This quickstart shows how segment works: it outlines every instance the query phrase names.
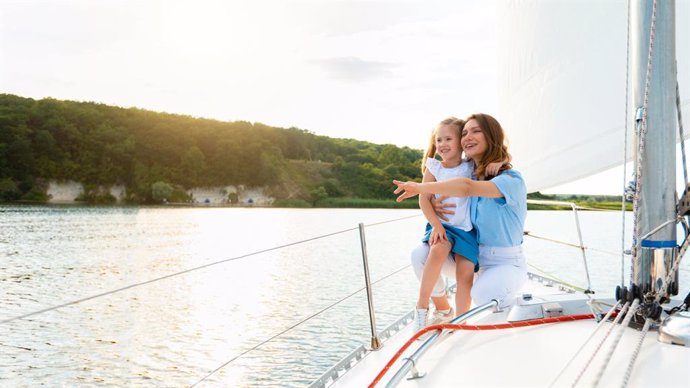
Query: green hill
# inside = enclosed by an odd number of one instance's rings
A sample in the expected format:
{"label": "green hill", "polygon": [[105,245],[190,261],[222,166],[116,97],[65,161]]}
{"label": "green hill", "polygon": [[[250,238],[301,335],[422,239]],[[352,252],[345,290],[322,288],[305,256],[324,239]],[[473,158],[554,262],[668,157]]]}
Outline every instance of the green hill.
{"label": "green hill", "polygon": [[38,100],[0,93],[0,201],[46,200],[47,181],[71,180],[82,183],[88,189],[83,198],[88,201],[98,200],[100,185],[124,185],[127,190],[127,200],[133,203],[155,202],[152,190],[154,183],[164,183],[184,196],[184,190],[194,187],[237,185],[268,188],[272,196],[278,199],[311,202],[328,198],[393,199],[391,179],[421,179],[419,168],[422,151],[393,145],[381,145],[350,139],[339,139],[316,135],[306,130],[295,128],[277,128],[259,123],[219,121],[131,108],[123,108],[88,102],[63,101],[49,98]]}

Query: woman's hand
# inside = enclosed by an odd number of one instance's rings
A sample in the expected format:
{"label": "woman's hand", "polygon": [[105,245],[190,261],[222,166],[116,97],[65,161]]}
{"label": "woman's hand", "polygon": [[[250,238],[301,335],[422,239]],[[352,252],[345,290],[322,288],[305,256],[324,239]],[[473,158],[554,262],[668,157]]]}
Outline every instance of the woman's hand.
{"label": "woman's hand", "polygon": [[449,217],[446,215],[451,215],[455,214],[456,203],[444,203],[443,201],[450,197],[447,196],[441,196],[437,198],[433,196],[430,201],[434,211],[439,219],[445,221],[449,221]]}
{"label": "woman's hand", "polygon": [[395,195],[401,193],[396,200],[397,202],[401,202],[406,199],[413,197],[419,194],[419,183],[410,181],[405,182],[393,180],[393,182],[397,187],[394,192]]}

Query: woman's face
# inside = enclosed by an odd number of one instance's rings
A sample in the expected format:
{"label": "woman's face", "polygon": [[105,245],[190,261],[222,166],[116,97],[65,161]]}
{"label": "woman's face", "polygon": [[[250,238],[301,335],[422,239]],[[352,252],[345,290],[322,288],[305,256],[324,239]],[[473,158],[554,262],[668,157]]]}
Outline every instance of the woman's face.
{"label": "woman's face", "polygon": [[488,148],[488,144],[484,134],[478,123],[475,119],[470,119],[465,125],[463,129],[461,143],[464,151],[467,157],[473,159],[475,162],[480,160]]}

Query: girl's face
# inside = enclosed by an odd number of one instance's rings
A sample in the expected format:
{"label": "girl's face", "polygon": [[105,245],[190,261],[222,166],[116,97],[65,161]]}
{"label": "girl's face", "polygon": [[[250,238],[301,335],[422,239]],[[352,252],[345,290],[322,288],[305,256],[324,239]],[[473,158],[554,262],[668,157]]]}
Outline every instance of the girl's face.
{"label": "girl's face", "polygon": [[462,137],[461,141],[462,147],[467,157],[476,161],[480,160],[488,148],[488,144],[484,134],[477,121],[471,118],[465,125],[462,132]]}
{"label": "girl's face", "polygon": [[444,161],[458,161],[461,156],[462,150],[460,140],[459,132],[456,126],[450,125],[442,125],[437,128],[435,143],[437,152]]}

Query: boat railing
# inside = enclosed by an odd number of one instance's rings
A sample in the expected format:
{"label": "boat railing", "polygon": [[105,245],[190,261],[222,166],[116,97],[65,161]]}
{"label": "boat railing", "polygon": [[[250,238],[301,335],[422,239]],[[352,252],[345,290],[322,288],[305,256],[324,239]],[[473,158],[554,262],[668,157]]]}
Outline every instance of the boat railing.
{"label": "boat railing", "polygon": [[[309,388],[325,388],[338,379],[342,374],[350,369],[359,361],[367,355],[372,349],[367,348],[362,344],[336,364],[330,368],[314,381],[310,384]],[[410,310],[409,312],[394,322],[385,329],[379,333],[378,338],[383,342],[401,330],[413,320],[414,314],[414,310]]]}
{"label": "boat railing", "polygon": [[[395,387],[411,370],[412,372],[411,379],[420,378],[424,376],[423,374],[420,375],[415,365],[428,349],[436,343],[441,337],[442,331],[440,329],[436,331],[419,346],[409,357],[405,358],[403,363],[398,370],[389,381],[386,387]],[[491,301],[476,307],[457,317],[449,322],[453,324],[459,324],[479,314],[492,308],[498,308],[498,300],[491,300]]]}
{"label": "boat railing", "polygon": [[[579,245],[569,244],[571,243],[564,243],[567,245],[574,246],[580,250],[582,256],[587,282],[587,287],[584,291],[585,294],[593,294],[594,292],[592,289],[586,253],[586,246],[584,245],[578,213],[578,209],[598,210],[599,209],[583,208],[572,202],[562,201],[542,200],[528,199],[526,203],[536,205],[548,205],[570,207],[573,212],[579,243]],[[538,236],[532,235],[530,232],[525,231],[525,235],[532,237],[541,238]],[[558,241],[552,240],[550,240],[556,242]]]}
{"label": "boat railing", "polygon": [[377,350],[382,346],[376,330],[375,312],[373,302],[373,294],[371,284],[369,268],[364,225],[363,223],[359,223],[358,227],[363,261],[363,267],[365,279],[365,285],[367,296],[368,308],[370,321],[371,335],[371,346],[373,350]]}

